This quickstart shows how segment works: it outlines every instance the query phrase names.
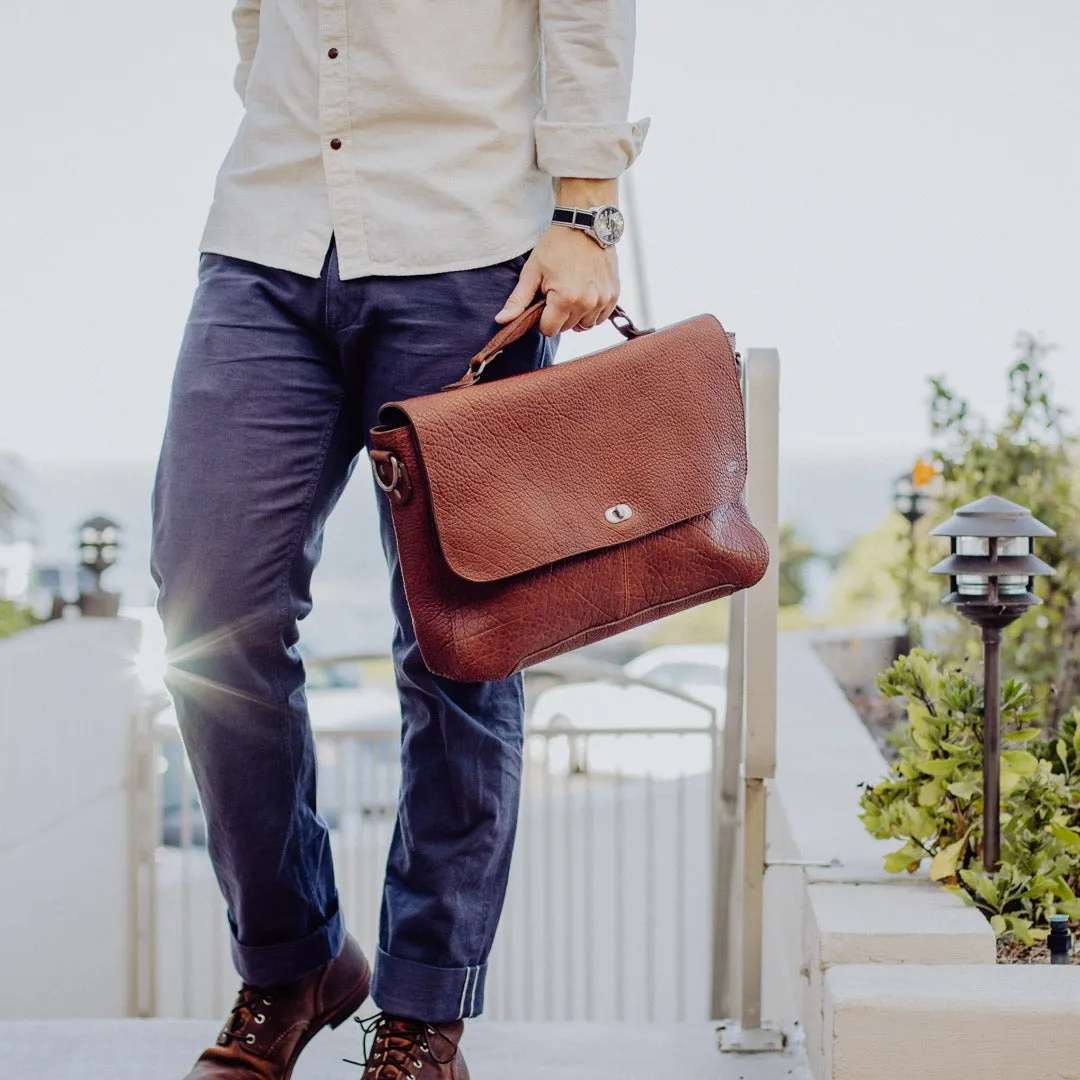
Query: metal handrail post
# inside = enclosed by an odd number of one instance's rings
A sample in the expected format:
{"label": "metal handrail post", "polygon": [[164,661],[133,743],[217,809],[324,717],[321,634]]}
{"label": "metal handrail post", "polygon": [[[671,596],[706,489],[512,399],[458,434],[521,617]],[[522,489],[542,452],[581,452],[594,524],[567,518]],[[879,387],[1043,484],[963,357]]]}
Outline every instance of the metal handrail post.
{"label": "metal handrail post", "polygon": [[[782,1034],[762,1023],[763,943],[763,890],[766,865],[766,783],[775,776],[776,752],[778,563],[779,514],[778,499],[779,450],[779,357],[776,349],[750,349],[746,358],[745,377],[749,473],[746,497],[750,516],[768,543],[773,558],[763,580],[745,595],[745,696],[743,729],[741,835],[742,866],[739,914],[740,968],[736,1018],[721,1029],[721,1049],[742,1052],[772,1050],[783,1047]],[[730,937],[728,928],[718,927],[716,933]]]}
{"label": "metal handrail post", "polygon": [[157,901],[156,856],[161,827],[161,812],[158,785],[157,759],[158,747],[154,729],[158,717],[167,705],[167,698],[162,694],[152,696],[139,704],[132,714],[129,734],[130,738],[128,794],[129,822],[129,892],[128,1015],[139,1017],[151,1017],[157,1014]]}
{"label": "metal handrail post", "polygon": [[711,1005],[710,1015],[714,1020],[730,1016],[735,1012],[732,979],[735,968],[732,962],[734,941],[733,927],[735,892],[733,879],[739,838],[740,785],[742,769],[745,686],[745,649],[746,593],[740,592],[731,598],[729,614],[728,662],[724,727],[722,733],[714,731],[712,782],[713,920]]}

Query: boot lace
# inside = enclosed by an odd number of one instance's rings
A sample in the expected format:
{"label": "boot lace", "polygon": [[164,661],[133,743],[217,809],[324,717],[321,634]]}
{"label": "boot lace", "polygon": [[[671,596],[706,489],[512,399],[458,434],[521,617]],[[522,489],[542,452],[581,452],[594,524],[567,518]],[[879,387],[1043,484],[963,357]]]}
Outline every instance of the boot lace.
{"label": "boot lace", "polygon": [[[414,1080],[423,1068],[422,1053],[439,1066],[451,1064],[457,1051],[457,1044],[441,1033],[434,1026],[424,1022],[381,1012],[367,1018],[355,1018],[364,1033],[364,1062],[344,1060],[365,1069],[361,1080]],[[450,1056],[444,1060],[436,1056],[430,1046],[429,1037],[437,1034],[451,1043]]]}
{"label": "boot lace", "polygon": [[270,993],[262,989],[245,984],[241,988],[224,1026],[218,1037],[218,1044],[224,1046],[233,1041],[252,1048],[258,1040],[254,1031],[247,1030],[250,1025],[263,1025],[267,1018],[263,1009],[273,1004],[273,998]]}

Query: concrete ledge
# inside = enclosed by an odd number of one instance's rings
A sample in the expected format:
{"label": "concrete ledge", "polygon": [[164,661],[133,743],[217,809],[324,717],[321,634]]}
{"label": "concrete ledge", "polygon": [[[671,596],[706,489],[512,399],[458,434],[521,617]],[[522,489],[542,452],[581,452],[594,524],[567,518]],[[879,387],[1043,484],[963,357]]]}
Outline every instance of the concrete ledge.
{"label": "concrete ledge", "polygon": [[906,890],[887,885],[809,884],[807,891],[805,926],[807,966],[803,1013],[809,1059],[818,1076],[829,1077],[825,1063],[827,1034],[824,985],[829,971],[836,965],[901,964],[933,965],[944,964],[990,965],[995,963],[995,937],[984,917],[938,885],[926,883]]}
{"label": "concrete ledge", "polygon": [[799,858],[826,863],[839,859],[840,867],[826,871],[831,878],[856,868],[860,878],[882,881],[904,880],[883,870],[883,857],[897,845],[871,838],[858,818],[860,784],[877,780],[888,768],[872,737],[815,650],[812,636],[801,633],[781,635],[779,643],[778,732],[777,774],[771,795],[782,804],[791,846],[799,852]]}
{"label": "concrete ledge", "polygon": [[[827,1060],[828,1042],[835,1034],[826,1022],[826,981],[838,966],[927,966],[945,972],[947,964],[994,973],[995,938],[985,918],[924,875],[888,874],[882,860],[897,844],[870,838],[858,817],[860,784],[874,781],[887,771],[887,762],[815,648],[815,635],[782,635],[779,654],[778,761],[776,780],[769,785],[768,860],[775,864],[766,875],[766,927],[765,1016],[786,1024],[797,1018],[804,1027],[809,1060],[818,1080],[832,1080]],[[868,637],[863,652],[873,652],[873,663],[885,667],[885,654]],[[877,1078],[873,1069],[863,1075]]]}
{"label": "concrete ledge", "polygon": [[808,894],[811,916],[806,923],[812,935],[808,950],[822,969],[838,964],[995,964],[995,936],[983,915],[940,886],[929,884],[903,891],[887,885],[856,885],[810,884]]}
{"label": "concrete ledge", "polygon": [[1080,967],[1005,965],[928,966],[848,965],[833,967],[825,975],[825,1075],[835,1080],[981,1080],[1078,1080],[1080,1076]]}
{"label": "concrete ledge", "polygon": [[[813,647],[814,636],[799,632],[779,636],[778,755],[776,778],[768,784],[767,858],[772,864],[765,877],[765,941],[764,1012],[769,1019],[785,1024],[801,1020],[809,1032],[812,1025],[804,1011],[804,997],[809,974],[805,929],[807,884],[817,881],[876,883],[904,888],[917,879],[885,874],[883,857],[896,846],[870,837],[859,820],[859,784],[877,779],[887,767],[874,741]],[[797,865],[775,865],[787,861]]]}

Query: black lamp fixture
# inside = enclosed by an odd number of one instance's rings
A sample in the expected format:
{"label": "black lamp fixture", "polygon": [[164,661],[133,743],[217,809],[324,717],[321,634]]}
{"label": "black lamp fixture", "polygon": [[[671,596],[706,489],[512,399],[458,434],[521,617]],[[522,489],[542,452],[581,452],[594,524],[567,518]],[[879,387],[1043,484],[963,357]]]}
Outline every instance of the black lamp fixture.
{"label": "black lamp fixture", "polygon": [[80,566],[92,575],[92,588],[81,589],[77,605],[85,616],[112,617],[118,615],[120,594],[105,592],[101,589],[101,578],[103,573],[116,563],[120,548],[120,529],[117,523],[102,516],[97,516],[83,522],[79,527],[79,542],[78,546]]}
{"label": "black lamp fixture", "polygon": [[893,504],[898,513],[906,519],[913,530],[918,521],[922,519],[932,506],[933,498],[925,483],[919,484],[915,478],[920,466],[916,466],[915,470],[902,472],[893,482]]}
{"label": "black lamp fixture", "polygon": [[932,466],[921,460],[913,468],[898,475],[893,482],[892,494],[894,509],[909,523],[907,556],[900,600],[903,608],[904,630],[901,651],[906,652],[919,640],[918,599],[914,583],[917,561],[916,526],[932,507],[935,498],[928,487],[937,474]]}
{"label": "black lamp fixture", "polygon": [[993,870],[1000,861],[1000,659],[1001,631],[1034,605],[1042,603],[1034,593],[1034,577],[1055,573],[1052,568],[1034,554],[1034,538],[1054,536],[1054,531],[1033,517],[1029,509],[997,496],[988,496],[960,508],[953,517],[933,530],[931,535],[951,537],[951,554],[932,568],[931,573],[949,575],[950,589],[943,601],[955,607],[965,618],[981,628],[984,648],[984,693],[983,764],[984,822],[983,865]]}

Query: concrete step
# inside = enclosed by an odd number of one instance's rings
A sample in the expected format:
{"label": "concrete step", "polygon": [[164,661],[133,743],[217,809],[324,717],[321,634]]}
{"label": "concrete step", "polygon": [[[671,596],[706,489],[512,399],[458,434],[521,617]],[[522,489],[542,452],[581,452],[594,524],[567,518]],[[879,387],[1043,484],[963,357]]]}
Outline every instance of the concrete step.
{"label": "concrete step", "polygon": [[825,977],[825,1074],[834,1080],[1041,1080],[1080,1080],[1080,966],[988,965],[849,964],[830,968]]}
{"label": "concrete step", "polygon": [[[769,1055],[731,1055],[718,1053],[713,1024],[500,1023],[477,1021],[469,1025],[463,1045],[474,1080],[673,1080],[811,1080],[801,1048]],[[213,1041],[221,1024],[211,1021],[124,1020],[0,1021],[0,1075],[16,1080],[181,1080],[203,1047]],[[294,1073],[294,1080],[359,1080],[360,1070],[343,1062],[343,1058],[361,1059],[363,1040],[356,1024],[320,1034],[306,1050]]]}

